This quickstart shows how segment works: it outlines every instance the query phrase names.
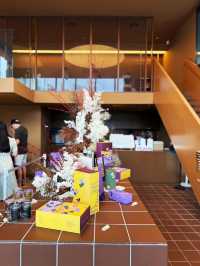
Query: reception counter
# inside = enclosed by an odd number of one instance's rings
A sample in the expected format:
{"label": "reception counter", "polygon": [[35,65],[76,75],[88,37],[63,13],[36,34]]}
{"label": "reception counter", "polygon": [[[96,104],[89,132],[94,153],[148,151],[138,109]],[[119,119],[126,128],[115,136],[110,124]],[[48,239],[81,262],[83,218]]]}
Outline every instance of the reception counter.
{"label": "reception counter", "polygon": [[134,183],[175,183],[179,181],[180,175],[180,165],[177,157],[175,153],[170,151],[144,151],[122,150],[118,150],[119,156],[122,162],[123,166],[131,169],[132,171],[133,179]]}
{"label": "reception counter", "polygon": [[[34,220],[35,209],[44,204],[44,201],[39,201],[34,207],[32,219],[22,222],[5,224],[1,222],[0,229],[0,254],[2,266],[98,266],[167,266],[167,244],[154,221],[143,204],[135,190],[129,181],[124,181],[120,184],[126,187],[126,191],[132,192],[134,199],[138,204],[136,206],[128,205],[122,205],[108,200],[108,198],[100,204],[100,212],[90,218],[89,222],[84,232],[80,235],[59,231],[39,228],[35,227]],[[107,224],[111,226],[107,231],[102,231],[102,227]],[[3,212],[3,205],[1,205],[1,212]]]}

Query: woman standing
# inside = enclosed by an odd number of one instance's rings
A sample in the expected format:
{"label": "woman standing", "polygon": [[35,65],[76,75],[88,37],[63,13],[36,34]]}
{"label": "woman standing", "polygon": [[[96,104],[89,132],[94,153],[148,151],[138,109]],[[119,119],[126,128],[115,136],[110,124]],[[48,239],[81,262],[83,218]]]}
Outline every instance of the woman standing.
{"label": "woman standing", "polygon": [[15,171],[8,171],[14,168],[12,158],[11,156],[15,157],[17,154],[17,145],[15,139],[8,136],[8,133],[6,125],[4,123],[0,122],[0,200],[3,200],[11,196],[17,187],[17,183],[15,173]]}

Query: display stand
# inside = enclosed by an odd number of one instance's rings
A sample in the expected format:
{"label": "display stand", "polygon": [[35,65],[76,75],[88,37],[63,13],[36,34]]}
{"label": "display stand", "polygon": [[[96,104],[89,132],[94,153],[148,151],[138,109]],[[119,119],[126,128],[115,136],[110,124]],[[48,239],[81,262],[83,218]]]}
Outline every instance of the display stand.
{"label": "display stand", "polygon": [[187,176],[188,175],[185,175],[185,179],[183,183],[182,181],[180,184],[180,186],[186,189],[187,188],[191,188],[191,183],[190,185],[189,180]]}

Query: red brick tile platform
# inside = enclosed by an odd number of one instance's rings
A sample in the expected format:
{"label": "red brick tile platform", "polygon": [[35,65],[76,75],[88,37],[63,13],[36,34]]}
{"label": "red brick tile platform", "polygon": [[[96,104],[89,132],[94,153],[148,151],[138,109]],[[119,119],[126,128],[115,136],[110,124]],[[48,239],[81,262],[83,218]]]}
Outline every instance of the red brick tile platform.
{"label": "red brick tile platform", "polygon": [[[88,225],[85,230],[81,235],[53,230],[44,229],[35,227],[34,220],[35,209],[43,205],[45,201],[39,201],[33,208],[33,216],[31,220],[22,222],[5,224],[0,224],[0,265],[5,266],[167,266],[168,255],[167,244],[158,227],[143,204],[135,190],[129,181],[125,181],[120,184],[126,186],[126,191],[133,192],[134,201],[138,202],[138,206],[126,206],[107,200],[101,203],[100,212],[90,218]],[[101,230],[105,224],[110,224],[110,229],[105,232]]]}

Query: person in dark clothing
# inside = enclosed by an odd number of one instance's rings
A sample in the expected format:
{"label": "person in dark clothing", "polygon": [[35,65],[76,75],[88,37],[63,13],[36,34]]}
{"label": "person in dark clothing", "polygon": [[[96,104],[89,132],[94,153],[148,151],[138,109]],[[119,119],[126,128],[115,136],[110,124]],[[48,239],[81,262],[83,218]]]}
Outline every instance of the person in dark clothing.
{"label": "person in dark clothing", "polygon": [[18,154],[15,159],[15,165],[22,168],[18,169],[18,174],[19,182],[22,186],[23,181],[23,179],[26,184],[26,177],[27,173],[26,170],[27,156],[28,132],[26,128],[22,126],[20,121],[17,119],[12,119],[11,122],[11,126],[14,130],[14,135],[16,142],[18,146]]}

